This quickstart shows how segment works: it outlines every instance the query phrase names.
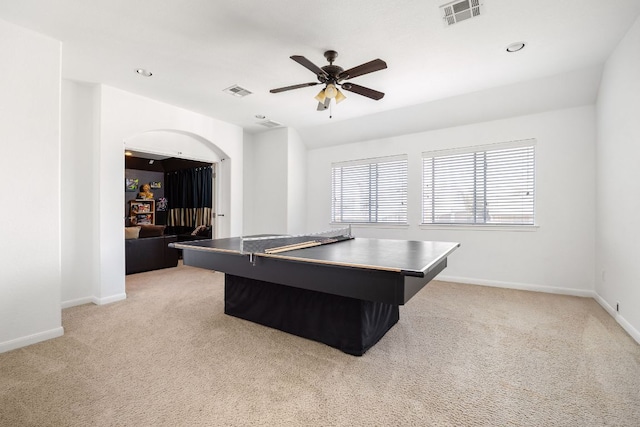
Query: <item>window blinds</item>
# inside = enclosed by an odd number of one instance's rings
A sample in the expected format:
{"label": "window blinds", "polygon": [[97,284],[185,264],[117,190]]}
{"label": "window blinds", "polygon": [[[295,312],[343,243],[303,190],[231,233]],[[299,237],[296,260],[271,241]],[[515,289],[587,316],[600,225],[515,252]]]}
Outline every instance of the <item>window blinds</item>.
{"label": "window blinds", "polygon": [[507,225],[534,225],[535,144],[532,139],[524,143],[514,144],[516,146],[482,151],[436,155],[423,152],[423,224],[484,224]]}
{"label": "window blinds", "polygon": [[341,223],[407,223],[407,179],[408,164],[406,155],[391,158],[373,159],[332,164],[332,222]]}

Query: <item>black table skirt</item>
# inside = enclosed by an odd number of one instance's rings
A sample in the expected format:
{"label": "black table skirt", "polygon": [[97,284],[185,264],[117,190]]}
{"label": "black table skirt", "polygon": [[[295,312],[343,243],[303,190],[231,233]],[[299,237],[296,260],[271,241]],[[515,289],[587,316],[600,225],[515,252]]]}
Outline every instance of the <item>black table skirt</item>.
{"label": "black table skirt", "polygon": [[230,315],[257,323],[299,336],[321,342],[352,355],[361,356],[384,336],[387,331],[399,320],[399,305],[361,300],[324,293],[226,274],[225,279],[225,313]]}

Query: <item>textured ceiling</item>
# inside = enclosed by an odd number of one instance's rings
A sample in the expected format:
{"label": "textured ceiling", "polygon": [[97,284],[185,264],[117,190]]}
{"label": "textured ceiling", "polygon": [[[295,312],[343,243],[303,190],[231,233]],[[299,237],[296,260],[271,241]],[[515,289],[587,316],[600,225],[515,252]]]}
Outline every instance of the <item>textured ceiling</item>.
{"label": "textured ceiling", "polygon": [[[0,18],[51,36],[63,42],[63,78],[102,83],[195,111],[241,126],[251,133],[266,130],[254,116],[259,114],[298,130],[307,144],[318,147],[329,140],[317,134],[334,131],[333,143],[348,134],[352,140],[366,134],[363,129],[401,118],[417,128],[422,116],[453,97],[533,81],[547,82],[556,75],[575,76],[584,88],[570,81],[568,96],[593,98],[602,64],[640,13],[640,0],[483,0],[484,15],[446,28],[438,8],[445,0],[360,0],[315,2],[299,0],[250,1],[174,0],[101,0],[7,0],[0,2]],[[269,94],[269,89],[316,80],[314,74],[288,57],[301,54],[319,66],[327,65],[322,53],[331,48],[340,53],[335,63],[346,69],[379,57],[387,62],[388,69],[356,78],[353,82],[387,93],[380,102],[346,92],[347,100],[333,108],[333,119],[328,112],[316,112],[318,86],[277,94]],[[239,99],[222,91],[235,83],[254,93]],[[505,52],[506,45],[516,41],[526,41],[526,49],[513,55]],[[558,80],[555,99],[561,103],[565,84]],[[154,72],[151,78],[143,78],[134,72],[139,67]],[[530,96],[540,92],[537,88],[524,88],[521,96]],[[536,100],[538,106],[549,102]]]}

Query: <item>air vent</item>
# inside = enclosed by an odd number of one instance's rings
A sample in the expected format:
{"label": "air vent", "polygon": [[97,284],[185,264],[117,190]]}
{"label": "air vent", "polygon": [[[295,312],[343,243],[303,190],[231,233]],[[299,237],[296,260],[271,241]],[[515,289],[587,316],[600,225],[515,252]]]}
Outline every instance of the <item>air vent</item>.
{"label": "air vent", "polygon": [[480,0],[460,0],[445,4],[439,7],[442,13],[443,20],[446,26],[450,26],[462,21],[479,16],[483,13],[484,10],[483,5]]}
{"label": "air vent", "polygon": [[239,97],[243,97],[252,94],[252,92],[248,90],[237,85],[233,85],[223,90],[223,92],[225,92],[234,96]]}
{"label": "air vent", "polygon": [[272,120],[268,120],[257,123],[268,128],[273,128],[277,127],[282,126],[282,124],[274,121]]}

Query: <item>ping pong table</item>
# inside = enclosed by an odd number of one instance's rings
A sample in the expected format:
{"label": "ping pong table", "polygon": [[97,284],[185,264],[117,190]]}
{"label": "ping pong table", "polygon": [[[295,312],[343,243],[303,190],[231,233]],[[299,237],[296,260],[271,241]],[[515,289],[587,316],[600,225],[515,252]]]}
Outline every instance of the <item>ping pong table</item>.
{"label": "ping pong table", "polygon": [[331,232],[334,236],[250,236],[176,243],[170,245],[183,251],[183,264],[225,273],[225,313],[237,317],[327,344],[349,354],[360,356],[380,340],[399,319],[399,306],[404,304],[446,267],[448,257],[460,244],[451,242],[415,241],[355,238],[349,233],[344,235],[343,230]]}

